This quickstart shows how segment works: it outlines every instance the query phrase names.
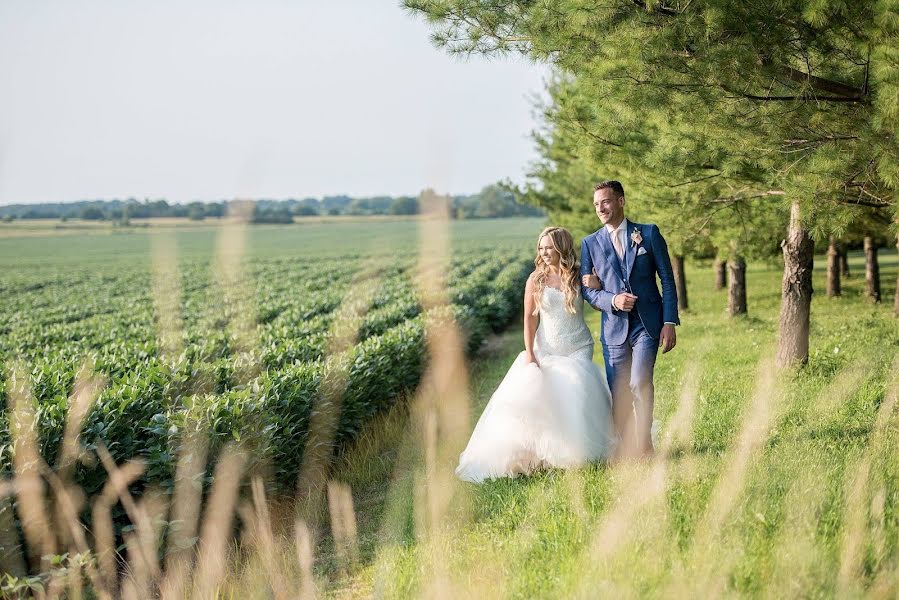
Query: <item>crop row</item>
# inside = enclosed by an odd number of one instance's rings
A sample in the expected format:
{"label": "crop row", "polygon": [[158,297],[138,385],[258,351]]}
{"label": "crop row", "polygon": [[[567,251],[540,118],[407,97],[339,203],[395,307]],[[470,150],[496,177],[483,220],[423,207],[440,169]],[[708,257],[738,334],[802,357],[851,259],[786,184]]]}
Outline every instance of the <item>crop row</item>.
{"label": "crop row", "polygon": [[[337,444],[352,437],[372,415],[390,405],[401,393],[417,385],[426,359],[424,350],[429,321],[453,317],[462,327],[471,353],[490,332],[503,328],[518,311],[529,262],[518,250],[486,254],[480,252],[456,256],[447,277],[450,308],[424,312],[413,280],[414,264],[395,264],[366,274],[341,259],[302,268],[290,261],[258,261],[247,264],[258,345],[242,349],[231,330],[212,265],[200,262],[180,265],[180,313],[183,348],[178,356],[166,356],[158,348],[150,268],[104,272],[38,273],[5,277],[0,283],[12,300],[0,310],[0,360],[5,361],[0,386],[12,385],[6,375],[14,363],[25,370],[35,406],[41,452],[51,465],[56,461],[76,371],[86,358],[107,383],[85,421],[81,442],[89,449],[103,443],[118,460],[141,456],[148,465],[146,479],[169,486],[184,430],[196,428],[207,432],[215,447],[227,440],[252,441],[256,461],[270,466],[277,484],[291,486],[305,447],[313,407],[335,400],[322,392],[322,383],[339,372],[345,379],[335,434]],[[374,290],[358,323],[355,345],[333,354],[336,314],[365,277],[371,277]],[[76,480],[89,494],[97,492],[106,476],[95,466],[79,465]],[[0,416],[0,469],[10,469],[11,452],[5,411]]]}

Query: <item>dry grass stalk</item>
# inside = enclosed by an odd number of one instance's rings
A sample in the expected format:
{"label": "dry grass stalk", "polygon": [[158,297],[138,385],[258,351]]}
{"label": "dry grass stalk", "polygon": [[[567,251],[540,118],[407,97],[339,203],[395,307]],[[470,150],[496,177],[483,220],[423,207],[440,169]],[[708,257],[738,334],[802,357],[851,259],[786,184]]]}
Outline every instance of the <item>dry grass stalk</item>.
{"label": "dry grass stalk", "polygon": [[164,580],[161,586],[161,596],[168,598],[179,598],[183,596],[187,578],[195,552],[199,520],[202,504],[203,483],[208,453],[209,438],[201,431],[185,432],[176,470],[173,495],[171,500],[170,523],[167,540],[167,550],[165,559]]}
{"label": "dry grass stalk", "polygon": [[[429,597],[453,597],[455,585],[451,580],[443,540],[447,538],[448,529],[463,525],[464,500],[459,484],[453,474],[456,461],[465,443],[470,423],[469,416],[468,378],[461,333],[453,320],[439,319],[428,322],[426,334],[429,362],[414,402],[412,421],[422,433],[420,441],[425,459],[423,476],[417,478],[416,497],[423,500],[425,509],[418,522],[419,536],[428,541],[423,594]],[[445,278],[450,258],[449,221],[449,199],[426,190],[420,197],[420,206],[423,217],[419,223],[419,263],[416,283],[424,311],[449,307]],[[451,506],[455,512],[453,519],[448,519]]]}
{"label": "dry grass stalk", "polygon": [[249,352],[258,347],[258,339],[254,295],[254,287],[247,277],[242,262],[246,253],[247,225],[252,215],[253,205],[251,201],[234,200],[229,205],[230,218],[219,228],[216,245],[215,277],[219,287],[233,337],[239,352]]}
{"label": "dry grass stalk", "polygon": [[153,281],[152,290],[156,316],[156,325],[158,344],[164,358],[171,359],[178,356],[183,348],[183,326],[180,307],[181,290],[176,249],[178,245],[173,234],[169,232],[152,235],[152,253]]}
{"label": "dry grass stalk", "polygon": [[[84,420],[97,398],[104,385],[103,378],[92,376],[93,365],[87,361],[77,372],[73,393],[69,396],[65,428],[56,471],[63,485],[68,491],[68,496],[76,505],[76,515],[84,502],[84,493],[80,488],[70,485],[72,472],[78,459],[86,459],[87,455],[79,442],[80,433],[83,427]],[[66,510],[60,503],[60,498],[57,494],[55,506],[55,529],[62,546],[71,546],[73,541],[68,533],[69,529],[66,525]]]}
{"label": "dry grass stalk", "polygon": [[[783,523],[772,546],[774,550],[773,569],[767,582],[766,593],[769,597],[778,597],[786,593],[792,596],[807,594],[810,584],[825,575],[820,570],[825,562],[823,549],[817,539],[817,532],[819,515],[827,493],[826,481],[820,476],[827,468],[813,455],[811,464],[806,464],[792,475],[792,482],[786,496]],[[864,358],[838,372],[832,381],[815,400],[809,415],[810,427],[822,425],[836,413],[859,388],[870,373],[868,359]]]}
{"label": "dry grass stalk", "polygon": [[878,409],[866,451],[855,468],[847,468],[844,489],[845,516],[840,554],[840,566],[838,576],[838,593],[842,596],[861,594],[863,590],[859,587],[868,521],[868,507],[877,512],[877,498],[883,491],[872,494],[870,504],[868,500],[870,475],[874,458],[891,443],[885,432],[899,398],[899,353],[894,358],[891,368],[892,377],[888,384],[885,396]]}
{"label": "dry grass stalk", "polygon": [[302,502],[301,509],[307,522],[314,522],[313,516],[318,513],[322,495],[326,489],[334,448],[334,442],[349,374],[348,351],[356,344],[359,329],[377,291],[377,284],[382,272],[380,267],[376,266],[369,270],[358,274],[336,310],[330,333],[319,396],[312,410],[308,434],[303,453],[303,461],[300,467],[297,488],[298,496]]}
{"label": "dry grass stalk", "polygon": [[151,597],[151,579],[149,575],[151,567],[146,560],[143,546],[138,535],[130,532],[123,534],[126,549],[127,569],[124,575],[121,588],[123,599],[138,600]]}
{"label": "dry grass stalk", "polygon": [[709,512],[705,515],[704,532],[709,535],[718,531],[733,508],[742,490],[750,464],[750,460],[766,441],[772,420],[775,398],[778,392],[775,386],[774,368],[764,360],[760,366],[756,382],[756,389],[746,410],[743,425],[727,466],[715,488],[709,503]]}
{"label": "dry grass stalk", "polygon": [[[53,489],[61,513],[73,544],[69,549],[70,555],[79,554],[85,556],[90,555],[90,549],[85,534],[78,517],[78,513],[83,502],[84,492],[79,488],[67,487],[57,474],[44,464],[42,470],[45,477]],[[107,591],[99,574],[89,561],[85,565],[87,575],[98,597],[102,599],[111,597]],[[72,577],[77,577],[80,586],[80,570],[73,570]],[[73,499],[72,490],[77,490]],[[59,582],[63,587],[66,582]]]}
{"label": "dry grass stalk", "polygon": [[254,543],[259,557],[262,561],[275,600],[288,600],[291,596],[285,578],[279,569],[278,560],[278,554],[271,526],[271,520],[262,479],[255,475],[251,482],[254,512],[251,516],[254,534]]}
{"label": "dry grass stalk", "polygon": [[9,406],[9,427],[14,450],[13,459],[14,478],[19,516],[25,539],[27,555],[32,571],[45,572],[49,570],[49,561],[45,558],[56,554],[55,536],[47,525],[52,522],[51,513],[47,508],[45,487],[41,474],[43,460],[38,449],[33,401],[26,371],[19,365],[14,365],[8,378],[7,391]]}
{"label": "dry grass stalk", "polygon": [[864,381],[870,374],[870,361],[864,358],[857,362],[839,371],[827,388],[815,401],[813,414],[809,415],[813,421],[812,425],[822,424],[836,414],[850,396],[857,391]]}
{"label": "dry grass stalk", "polygon": [[85,455],[84,451],[79,442],[80,433],[83,427],[84,420],[92,407],[105,383],[102,377],[92,375],[93,364],[86,362],[81,368],[76,376],[75,386],[72,393],[69,397],[67,417],[61,449],[57,464],[57,473],[64,482],[68,482],[75,463]]}
{"label": "dry grass stalk", "polygon": [[353,504],[352,493],[349,485],[332,480],[328,482],[327,493],[332,534],[337,554],[344,570],[349,571],[358,564],[359,558],[357,524]]}
{"label": "dry grass stalk", "polygon": [[606,573],[604,565],[610,564],[611,557],[623,547],[638,531],[637,522],[648,507],[657,505],[664,496],[670,459],[676,448],[688,440],[694,417],[698,393],[700,359],[691,363],[686,373],[680,396],[680,401],[667,429],[661,440],[655,458],[647,463],[620,462],[614,466],[615,471],[623,480],[618,502],[601,518],[579,559],[585,573],[595,572],[595,576],[583,578],[573,594],[578,597],[589,595],[589,590],[597,585],[597,579],[605,579],[604,585],[613,584],[609,580],[614,573]]}
{"label": "dry grass stalk", "polygon": [[246,455],[237,448],[229,445],[223,449],[215,469],[213,486],[204,513],[200,539],[197,567],[194,578],[193,596],[202,600],[213,598],[225,575],[228,559],[228,547],[231,539],[232,527],[239,487],[246,461]]}
{"label": "dry grass stalk", "polygon": [[108,479],[100,495],[93,500],[92,519],[95,550],[99,566],[100,573],[105,583],[105,588],[114,598],[118,589],[118,575],[115,538],[111,509],[118,502],[123,490],[140,477],[144,471],[144,464],[139,461],[130,461],[115,469],[115,474]]}
{"label": "dry grass stalk", "polygon": [[304,600],[310,600],[317,597],[317,592],[316,585],[312,569],[314,562],[314,557],[313,550],[315,545],[311,531],[306,522],[301,519],[297,519],[295,525],[295,540],[298,562],[300,569],[300,586],[298,597]]}
{"label": "dry grass stalk", "polygon": [[782,407],[783,392],[778,386],[773,365],[768,358],[759,363],[754,392],[745,410],[742,426],[711,495],[706,512],[697,527],[681,568],[673,577],[665,593],[684,595],[699,593],[715,595],[724,595],[728,583],[727,576],[735,559],[734,555],[722,551],[711,557],[707,550],[721,544],[723,536],[722,529],[743,491],[752,461],[764,446],[777,414]]}
{"label": "dry grass stalk", "polygon": [[[139,552],[140,561],[132,564],[147,571],[139,574],[153,580],[157,579],[161,573],[157,555],[157,547],[153,525],[146,511],[144,506],[135,502],[130,493],[127,485],[117,485],[118,498],[135,528],[137,535],[133,552]],[[102,443],[97,446],[97,453],[111,480],[121,480],[120,468],[115,464],[115,461]],[[129,555],[133,553],[130,549]]]}

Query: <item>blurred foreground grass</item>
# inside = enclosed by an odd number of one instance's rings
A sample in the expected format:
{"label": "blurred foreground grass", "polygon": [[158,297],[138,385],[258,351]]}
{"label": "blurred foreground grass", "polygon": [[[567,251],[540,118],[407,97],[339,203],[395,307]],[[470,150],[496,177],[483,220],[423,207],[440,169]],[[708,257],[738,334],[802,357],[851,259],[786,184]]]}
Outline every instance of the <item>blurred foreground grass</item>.
{"label": "blurred foreground grass", "polygon": [[[352,486],[359,525],[361,560],[353,569],[344,569],[323,540],[316,570],[325,591],[336,597],[440,595],[490,597],[695,597],[729,595],[760,597],[895,597],[899,592],[899,419],[894,408],[899,390],[899,326],[891,311],[897,261],[893,253],[883,253],[882,269],[884,304],[870,305],[862,296],[864,285],[861,257],[851,259],[852,277],[844,281],[843,298],[827,299],[823,294],[823,261],[816,260],[810,363],[800,371],[777,376],[770,370],[778,319],[781,272],[774,266],[755,265],[748,271],[749,317],[730,319],[726,313],[726,293],[714,291],[711,269],[688,266],[690,309],[682,318],[676,351],[660,357],[656,369],[656,418],[661,420],[660,442],[665,456],[654,462],[609,468],[600,464],[572,472],[548,471],[529,477],[464,487],[457,498],[459,518],[438,535],[422,536],[413,465],[421,459],[404,450],[405,413],[398,409],[372,427],[345,457],[335,476]],[[473,423],[522,345],[519,327],[494,340],[472,366]],[[447,560],[436,579],[431,560],[435,554]],[[588,324],[598,334],[599,313],[589,311]],[[670,426],[677,418],[686,424],[679,434]]]}

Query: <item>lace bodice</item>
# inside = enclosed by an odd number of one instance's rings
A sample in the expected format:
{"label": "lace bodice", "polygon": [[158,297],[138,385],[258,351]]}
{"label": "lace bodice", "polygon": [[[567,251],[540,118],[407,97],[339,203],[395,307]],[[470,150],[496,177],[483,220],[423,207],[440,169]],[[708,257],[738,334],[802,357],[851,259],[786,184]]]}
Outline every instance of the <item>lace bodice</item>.
{"label": "lace bodice", "polygon": [[539,355],[556,355],[569,356],[579,351],[586,353],[592,358],[593,344],[593,338],[583,319],[583,300],[579,293],[575,301],[575,314],[566,311],[564,292],[554,287],[546,286],[542,292],[539,324],[535,336],[534,348],[539,360]]}

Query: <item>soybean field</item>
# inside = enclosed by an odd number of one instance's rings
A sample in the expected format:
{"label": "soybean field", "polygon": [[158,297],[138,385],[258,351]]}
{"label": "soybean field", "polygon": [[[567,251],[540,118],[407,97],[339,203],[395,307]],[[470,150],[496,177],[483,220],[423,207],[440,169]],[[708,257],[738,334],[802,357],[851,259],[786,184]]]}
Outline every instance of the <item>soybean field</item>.
{"label": "soybean field", "polygon": [[[454,317],[464,332],[467,350],[475,350],[486,336],[505,327],[519,312],[521,291],[532,261],[532,247],[543,222],[534,219],[451,223],[451,260],[444,274],[450,309],[423,312],[414,281],[418,260],[418,226],[414,221],[323,223],[285,227],[248,227],[237,241],[244,253],[231,257],[235,243],[213,227],[165,231],[155,230],[0,238],[0,358],[4,396],[22,395],[32,398],[39,450],[49,466],[59,463],[67,416],[79,374],[89,373],[102,380],[102,389],[84,419],[80,442],[88,453],[102,444],[117,462],[139,457],[145,462],[144,481],[170,488],[184,428],[206,431],[214,448],[231,441],[251,444],[254,460],[274,471],[272,481],[287,488],[294,485],[308,435],[310,413],[328,373],[341,367],[346,379],[333,441],[337,445],[350,438],[372,417],[418,383],[425,361],[425,320]],[[108,476],[100,466],[85,460],[75,466],[74,482],[89,495],[99,492]],[[6,476],[14,466],[7,411],[0,412],[0,463]]]}

